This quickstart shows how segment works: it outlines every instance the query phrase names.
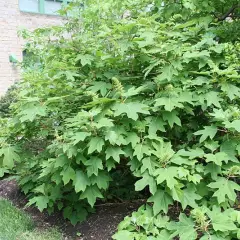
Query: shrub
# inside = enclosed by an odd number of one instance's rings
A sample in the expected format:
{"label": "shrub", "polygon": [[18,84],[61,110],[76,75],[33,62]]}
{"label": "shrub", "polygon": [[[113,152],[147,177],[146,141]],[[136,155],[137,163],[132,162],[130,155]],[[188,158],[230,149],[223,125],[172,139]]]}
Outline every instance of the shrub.
{"label": "shrub", "polygon": [[[97,200],[106,198],[109,194],[108,190],[112,174],[118,168],[128,168],[136,179],[135,191],[144,191],[152,208],[150,217],[157,220],[159,215],[168,214],[170,205],[179,204],[181,208],[180,221],[169,226],[154,223],[159,231],[163,229],[165,235],[179,235],[181,239],[196,239],[198,235],[205,239],[212,234],[212,239],[224,239],[231,231],[231,237],[236,238],[239,225],[239,218],[226,225],[237,199],[237,192],[240,188],[236,181],[239,175],[239,146],[240,118],[239,99],[240,95],[238,66],[240,59],[231,60],[237,53],[238,46],[231,43],[220,43],[216,41],[215,29],[218,24],[210,14],[219,7],[218,1],[183,1],[182,5],[174,1],[164,4],[145,0],[125,1],[118,2],[109,0],[99,1],[88,1],[85,9],[79,7],[79,2],[70,4],[68,9],[73,9],[66,26],[41,29],[29,34],[29,47],[33,54],[38,53],[40,63],[36,69],[27,68],[20,84],[21,99],[14,104],[14,117],[9,127],[11,131],[2,148],[3,166],[13,167],[15,161],[21,187],[30,199],[29,204],[36,204],[40,210],[46,209],[50,212],[57,208],[63,210],[63,214],[74,224],[85,219]],[[158,236],[158,232],[148,232],[141,228],[133,228],[127,219],[129,226],[121,227],[126,237],[139,230],[144,238]],[[47,146],[41,150],[24,152],[25,143],[37,140],[45,141]],[[189,235],[182,234],[187,224]],[[182,213],[191,210],[192,214],[188,217]],[[222,213],[225,218],[219,218],[222,209],[226,210]],[[212,227],[203,228],[205,223]],[[224,4],[223,10],[230,5]],[[135,239],[141,239],[136,233]]]}
{"label": "shrub", "polygon": [[1,118],[5,118],[10,116],[10,110],[9,108],[11,104],[15,101],[16,95],[15,91],[17,87],[16,83],[15,85],[12,85],[8,90],[5,95],[3,95],[0,99],[0,116]]}

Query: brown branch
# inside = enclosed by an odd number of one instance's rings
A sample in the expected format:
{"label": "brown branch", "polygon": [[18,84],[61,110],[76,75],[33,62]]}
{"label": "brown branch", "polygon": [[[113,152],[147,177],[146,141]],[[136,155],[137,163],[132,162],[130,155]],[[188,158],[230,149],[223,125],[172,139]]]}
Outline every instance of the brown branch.
{"label": "brown branch", "polygon": [[111,202],[99,204],[93,205],[96,207],[111,206],[115,206],[122,205],[131,204],[146,203],[147,201],[147,199],[135,199],[137,200],[133,200],[120,202],[113,203]]}
{"label": "brown branch", "polygon": [[225,14],[220,17],[218,17],[218,21],[223,21],[224,20],[237,9],[240,8],[240,4],[236,4],[238,5],[233,5]]}

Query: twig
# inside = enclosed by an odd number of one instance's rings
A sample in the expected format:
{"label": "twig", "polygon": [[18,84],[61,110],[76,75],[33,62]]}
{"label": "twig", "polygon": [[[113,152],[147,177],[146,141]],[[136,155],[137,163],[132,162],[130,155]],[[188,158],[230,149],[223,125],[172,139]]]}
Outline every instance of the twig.
{"label": "twig", "polygon": [[114,203],[108,203],[98,204],[94,206],[97,207],[108,206],[121,205],[133,203],[143,202],[141,203],[143,203],[147,201],[147,199],[138,199],[136,200],[126,201]]}
{"label": "twig", "polygon": [[238,8],[240,8],[240,4],[236,4],[238,5],[233,5],[225,14],[220,17],[218,17],[218,21],[223,21],[224,20],[232,13]]}

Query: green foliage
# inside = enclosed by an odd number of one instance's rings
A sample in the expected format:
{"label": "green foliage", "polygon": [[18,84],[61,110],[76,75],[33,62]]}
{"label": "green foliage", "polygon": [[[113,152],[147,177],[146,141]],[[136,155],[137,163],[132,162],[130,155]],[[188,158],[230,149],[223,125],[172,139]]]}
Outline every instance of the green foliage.
{"label": "green foliage", "polygon": [[223,42],[230,42],[228,41],[234,42],[234,43],[239,41],[240,37],[240,20],[236,20],[229,23],[224,22],[216,29],[216,33],[219,38],[220,41]]}
{"label": "green foliage", "polygon": [[116,240],[122,240],[126,239],[133,240],[143,240],[147,239],[156,240],[169,240],[177,237],[181,240],[192,240],[199,239],[204,240],[217,239],[221,240],[226,239],[237,239],[239,232],[240,223],[239,220],[239,212],[232,209],[222,212],[219,207],[213,206],[212,210],[205,207],[194,209],[189,216],[181,212],[178,221],[171,221],[168,216],[166,216],[159,214],[157,215],[153,214],[152,208],[147,205],[146,207],[142,206],[138,211],[127,217],[119,224],[117,233],[112,238]]}
{"label": "green foliage", "polygon": [[10,113],[10,109],[9,108],[11,104],[15,101],[16,101],[16,94],[15,94],[17,87],[16,83],[15,85],[11,86],[5,94],[5,95],[0,98],[0,117],[2,118],[9,117]]}
{"label": "green foliage", "polygon": [[[196,230],[201,226],[202,239],[216,239],[236,237],[238,223],[231,222],[224,227],[237,201],[239,170],[240,111],[239,106],[240,90],[239,77],[239,44],[217,42],[215,31],[220,24],[212,13],[221,15],[235,2],[231,1],[165,1],[134,0],[136,1],[88,0],[85,9],[80,8],[80,2],[73,2],[67,7],[70,12],[68,22],[65,26],[42,29],[27,34],[29,51],[39,56],[38,68],[25,67],[18,94],[19,99],[12,107],[14,116],[6,124],[2,145],[0,167],[11,167],[15,161],[20,186],[30,199],[29,204],[35,204],[41,210],[47,209],[50,213],[57,208],[74,224],[85,219],[97,201],[107,199],[112,194],[116,173],[120,168],[122,179],[130,170],[135,179],[135,190],[141,192],[153,206],[150,210],[153,221],[157,221],[159,214],[168,214],[170,205],[177,204],[182,210],[189,209],[195,214],[187,216],[182,212],[179,217],[180,222],[157,226],[152,238],[161,239],[178,236],[182,239],[196,239],[199,234]],[[46,143],[46,147],[37,151],[25,150],[26,143],[40,140]],[[116,235],[118,239],[133,239],[131,232],[124,228]],[[147,239],[148,230],[140,234],[136,239]],[[219,215],[224,208],[224,218],[217,220]],[[138,228],[134,227],[133,234],[138,234]],[[62,14],[66,13],[67,9],[63,9]],[[202,228],[207,224],[207,229]]]}

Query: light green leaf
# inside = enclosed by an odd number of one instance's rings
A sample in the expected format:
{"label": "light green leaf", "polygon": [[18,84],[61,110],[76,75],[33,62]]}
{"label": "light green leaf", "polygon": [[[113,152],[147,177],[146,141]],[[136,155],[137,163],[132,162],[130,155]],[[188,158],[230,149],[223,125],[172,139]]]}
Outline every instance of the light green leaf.
{"label": "light green leaf", "polygon": [[149,172],[144,172],[142,175],[142,179],[138,180],[135,184],[135,190],[137,191],[141,191],[147,186],[149,186],[149,189],[152,195],[153,194],[154,196],[155,192],[156,194],[157,188],[156,182],[154,178],[147,173]]}
{"label": "light green leaf", "polygon": [[220,234],[216,235],[211,235],[207,234],[205,235],[199,239],[202,240],[227,240],[229,239],[225,239],[227,238],[219,235]]}
{"label": "light green leaf", "polygon": [[228,122],[225,126],[227,127],[225,128],[231,128],[237,131],[238,132],[240,132],[240,120],[234,120],[233,122],[229,123]]}
{"label": "light green leaf", "polygon": [[62,177],[62,181],[63,179],[64,185],[65,185],[71,181],[69,180],[73,180],[74,182],[76,175],[74,169],[71,167],[69,166],[65,168],[60,174]]}
{"label": "light green leaf", "polygon": [[99,91],[100,91],[101,95],[104,96],[105,96],[108,90],[112,88],[112,85],[109,83],[108,83],[101,81],[95,81],[93,84],[93,86],[89,87],[88,90],[93,92],[95,93]]}
{"label": "light green leaf", "polygon": [[218,176],[218,174],[221,174],[222,173],[221,168],[220,166],[215,164],[216,163],[209,163],[209,165],[208,163],[206,167],[205,165],[205,169],[204,173],[206,174],[210,173],[213,180],[216,180]]}
{"label": "light green leaf", "polygon": [[41,193],[41,194],[45,195],[45,184],[44,183],[40,185],[33,189],[33,192],[37,193]]}
{"label": "light green leaf", "polygon": [[182,194],[180,198],[180,202],[181,204],[183,209],[186,209],[187,206],[189,206],[193,208],[194,208],[198,207],[198,203],[197,205],[196,200],[200,200],[202,197],[196,193],[196,190],[193,184],[189,184],[187,188],[185,189],[183,189],[183,196]]}
{"label": "light green leaf", "polygon": [[176,184],[177,186],[178,182],[175,178],[177,176],[178,172],[178,168],[176,167],[168,167],[166,168],[158,168],[155,173],[155,176],[157,176],[157,181],[158,185],[165,181],[166,181],[167,186],[171,189],[173,189]]}
{"label": "light green leaf", "polygon": [[221,83],[221,90],[225,92],[230,99],[230,100],[234,100],[237,96],[239,99],[240,95],[240,88],[239,88],[236,86],[232,84],[225,82],[223,83]]}
{"label": "light green leaf", "polygon": [[87,138],[85,137],[91,136],[91,133],[85,132],[77,132],[77,134],[76,132],[72,138],[71,136],[71,140],[75,141],[72,143],[75,145],[81,141],[83,141]]}
{"label": "light green leaf", "polygon": [[222,152],[219,152],[215,154],[207,154],[203,155],[206,157],[206,162],[213,162],[218,165],[221,166],[223,161],[225,161],[227,163],[229,159],[228,155],[226,153]]}
{"label": "light green leaf", "polygon": [[191,174],[193,175],[189,174],[188,176],[188,180],[189,182],[193,182],[194,184],[201,183],[199,182],[203,179],[201,175],[197,174]]}
{"label": "light green leaf", "polygon": [[175,223],[170,223],[168,226],[168,230],[172,230],[175,231],[172,237],[178,235],[180,239],[181,240],[196,240],[197,238],[197,232],[195,229],[195,225],[194,221],[190,218],[188,218],[185,214],[181,213],[179,217],[179,222]]}
{"label": "light green leaf", "polygon": [[230,140],[225,141],[221,144],[220,149],[221,152],[225,152],[228,156],[231,161],[234,162],[238,163],[239,161],[237,157],[236,156],[237,154],[236,149],[238,142],[230,139]]}
{"label": "light green leaf", "polygon": [[105,140],[107,140],[111,143],[110,144],[114,145],[115,144],[119,145],[118,144],[118,138],[119,138],[118,134],[114,131],[108,131],[105,136]]}
{"label": "light green leaf", "polygon": [[227,121],[230,115],[229,112],[229,110],[223,111],[223,109],[219,108],[221,109],[218,109],[214,108],[213,111],[213,113],[209,113],[209,115],[213,116],[216,120],[225,121]]}
{"label": "light green leaf", "polygon": [[138,160],[141,160],[142,159],[144,155],[149,155],[149,150],[148,146],[145,145],[140,143],[141,144],[137,144],[135,147],[134,151],[133,156],[136,156]]}
{"label": "light green leaf", "polygon": [[177,107],[179,108],[183,108],[184,107],[182,103],[180,103],[179,99],[175,96],[170,97],[170,96],[168,97],[164,97],[156,99],[155,102],[156,102],[154,106],[156,107],[163,106],[165,110],[170,112]]}
{"label": "light green leaf", "polygon": [[104,145],[104,140],[102,138],[98,137],[93,137],[88,144],[88,154],[90,154],[94,152],[94,151],[101,152]]}
{"label": "light green leaf", "polygon": [[162,140],[157,142],[152,142],[154,149],[150,151],[151,153],[157,157],[157,162],[161,163],[165,163],[169,161],[174,154],[174,152],[172,148],[171,142],[165,142]]}
{"label": "light green leaf", "polygon": [[153,196],[148,199],[148,202],[153,202],[153,209],[154,215],[156,215],[162,211],[165,213],[169,212],[168,211],[168,206],[173,203],[173,201],[171,197],[165,192],[167,191],[161,190],[159,189]]}
{"label": "light green leaf", "polygon": [[85,191],[86,187],[90,185],[90,181],[88,177],[83,171],[79,170],[76,171],[76,176],[73,184],[75,187],[75,192],[77,193],[81,191]]}
{"label": "light green leaf", "polygon": [[177,113],[174,109],[172,112],[163,112],[163,120],[168,122],[171,128],[172,128],[174,124],[179,125],[177,126],[181,126],[181,121],[179,117],[178,118]]}
{"label": "light green leaf", "polygon": [[235,192],[236,191],[240,191],[240,186],[236,183],[232,181],[222,177],[218,177],[216,181],[209,184],[207,186],[213,189],[219,189],[215,191],[213,195],[213,196],[217,197],[217,199],[219,204],[226,202],[226,196],[232,201],[234,202],[235,201],[237,196]]}
{"label": "light green leaf", "polygon": [[126,142],[124,134],[125,134],[125,130],[122,128],[118,126],[119,127],[115,127],[111,128],[111,130],[106,132],[105,139],[109,141],[111,145],[116,145],[120,146],[123,145],[127,145],[127,142]]}
{"label": "light green leaf", "polygon": [[38,196],[31,198],[28,203],[27,205],[29,206],[35,204],[36,204],[36,205],[41,212],[45,209],[47,208],[49,202],[49,198],[46,196]]}
{"label": "light green leaf", "polygon": [[211,140],[210,140],[206,142],[205,141],[204,146],[210,150],[212,151],[210,152],[214,152],[220,145],[219,146],[218,142]]}
{"label": "light green leaf", "polygon": [[165,122],[159,117],[151,117],[147,119],[150,120],[149,127],[148,131],[149,135],[154,136],[156,136],[157,131],[166,132],[165,127],[164,128]]}
{"label": "light green leaf", "polygon": [[218,207],[214,206],[212,210],[213,211],[208,211],[208,213],[207,213],[211,220],[211,224],[212,224],[214,230],[216,231],[225,232],[230,231],[234,231],[238,229],[236,225],[233,222],[230,217],[226,212],[222,212],[220,207]]}
{"label": "light green leaf", "polygon": [[103,127],[107,127],[108,128],[113,126],[115,125],[111,122],[114,120],[106,118],[102,118],[97,122],[98,123],[94,125],[99,129]]}
{"label": "light green leaf", "polygon": [[94,156],[92,157],[88,160],[87,160],[85,164],[87,167],[87,173],[88,177],[92,176],[93,174],[97,176],[99,170],[103,170],[103,166],[102,161],[100,158]]}
{"label": "light green leaf", "polygon": [[219,98],[218,93],[213,91],[209,91],[205,96],[205,100],[207,101],[207,106],[211,106],[213,105],[219,108],[221,108],[220,101],[223,101],[221,100],[223,99]]}
{"label": "light green leaf", "polygon": [[111,157],[117,162],[119,163],[120,161],[120,155],[124,155],[125,153],[126,152],[122,151],[120,147],[108,147],[105,152],[106,154],[106,160],[110,158]]}
{"label": "light green leaf", "polygon": [[83,54],[85,55],[81,54],[78,54],[76,58],[76,61],[81,60],[82,67],[83,66],[84,66],[88,64],[89,65],[91,65],[91,63],[93,60],[94,59],[93,56],[92,56],[88,54]]}
{"label": "light green leaf", "polygon": [[203,130],[200,130],[194,133],[194,135],[201,135],[200,142],[206,141],[205,140],[209,137],[211,139],[213,139],[216,134],[218,130],[216,126],[212,125],[210,126],[205,126]]}
{"label": "light green leaf", "polygon": [[[210,56],[210,52],[206,51],[208,50],[205,50],[201,51],[197,51],[189,52],[185,52],[183,56],[185,58],[193,58],[195,60],[197,58],[208,57]],[[191,61],[187,59],[184,61],[188,62]],[[193,6],[195,5],[191,3]]]}
{"label": "light green leaf", "polygon": [[97,185],[99,189],[103,189],[106,190],[108,188],[109,184],[109,183],[111,180],[110,176],[104,171],[100,171],[97,176],[93,175],[94,176],[91,176],[90,180],[92,185],[96,184]]}
{"label": "light green leaf", "polygon": [[131,102],[127,103],[118,103],[114,105],[113,109],[115,112],[114,111],[114,116],[118,116],[124,113],[130,118],[134,120],[137,120],[138,118],[138,113],[147,114],[149,114],[148,108],[150,108],[146,105],[138,102]]}
{"label": "light green leaf", "polygon": [[173,76],[176,75],[178,75],[178,71],[173,67],[174,66],[170,64],[165,66],[161,69],[162,73],[156,77],[156,81],[159,82],[160,82],[166,79],[169,81],[171,81]]}
{"label": "light green leaf", "polygon": [[121,230],[119,231],[111,237],[114,239],[115,240],[133,240],[133,233],[127,230]]}
{"label": "light green leaf", "polygon": [[132,147],[134,148],[137,144],[138,143],[140,142],[140,138],[138,136],[135,132],[128,132],[127,138],[126,139],[126,143],[129,144],[131,143]]}
{"label": "light green leaf", "polygon": [[195,149],[191,149],[188,151],[187,151],[183,149],[177,152],[177,156],[178,155],[186,157],[189,157],[189,159],[202,158],[204,156],[204,152],[201,148],[197,148]]}
{"label": "light green leaf", "polygon": [[147,157],[143,159],[142,162],[141,173],[145,172],[147,169],[149,173],[151,175],[153,175],[155,171],[155,168],[159,165],[154,161],[153,161],[151,157]]}
{"label": "light green leaf", "polygon": [[0,168],[0,178],[2,178],[3,177],[5,173],[9,173],[9,171],[8,170],[4,168]]}
{"label": "light green leaf", "polygon": [[4,146],[1,150],[0,148],[0,156],[2,156],[3,154],[2,166],[11,169],[14,167],[14,161],[18,161],[20,160],[20,156],[16,153],[18,152],[16,148],[13,146],[9,146],[5,147]]}
{"label": "light green leaf", "polygon": [[84,192],[80,195],[80,199],[87,199],[87,200],[91,207],[93,207],[95,203],[97,198],[103,198],[103,196],[96,185],[92,186],[88,186]]}
{"label": "light green leaf", "polygon": [[47,110],[46,106],[38,104],[39,105],[33,105],[28,107],[24,110],[20,112],[21,118],[20,116],[20,121],[23,122],[29,121],[31,122],[38,116],[36,115],[41,116],[46,116],[47,112],[45,111]]}
{"label": "light green leaf", "polygon": [[62,154],[56,158],[55,161],[55,165],[54,166],[55,168],[62,167],[65,165],[70,163],[70,162],[66,155]]}

